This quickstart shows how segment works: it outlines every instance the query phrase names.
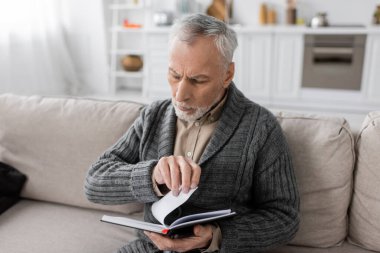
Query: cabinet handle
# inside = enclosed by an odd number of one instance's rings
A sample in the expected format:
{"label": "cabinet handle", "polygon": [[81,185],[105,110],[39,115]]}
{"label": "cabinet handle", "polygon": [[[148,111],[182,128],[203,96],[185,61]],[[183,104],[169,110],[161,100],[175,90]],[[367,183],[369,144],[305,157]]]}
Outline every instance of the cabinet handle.
{"label": "cabinet handle", "polygon": [[313,48],[313,54],[316,55],[321,54],[338,55],[352,55],[353,53],[353,49],[351,48],[345,48],[327,47],[317,47]]}

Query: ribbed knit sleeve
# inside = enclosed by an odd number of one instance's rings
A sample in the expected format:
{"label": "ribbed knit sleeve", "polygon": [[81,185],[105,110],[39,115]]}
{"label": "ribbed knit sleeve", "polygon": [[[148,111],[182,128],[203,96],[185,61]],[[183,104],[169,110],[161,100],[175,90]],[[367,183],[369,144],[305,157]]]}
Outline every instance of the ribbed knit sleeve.
{"label": "ribbed knit sleeve", "polygon": [[85,185],[85,194],[90,201],[103,204],[123,204],[131,202],[139,202],[144,203],[156,201],[158,199],[154,193],[152,185],[151,172],[158,161],[156,160],[140,161],[140,151],[144,125],[148,113],[145,107],[140,116],[126,133],[114,146],[109,149],[101,156],[97,162],[92,165],[87,174]]}
{"label": "ribbed knit sleeve", "polygon": [[[281,128],[275,117],[267,110],[249,100],[231,84],[227,100],[218,124],[199,162],[202,172],[198,189],[187,202],[181,206],[181,216],[209,210],[231,209],[238,214],[231,218],[217,221],[222,233],[222,242],[220,252],[231,253],[250,252],[261,252],[290,241],[297,231],[299,222],[299,196],[289,150]],[[159,158],[172,155],[176,132],[176,116],[170,100],[150,105],[142,111],[141,115],[127,132],[114,146],[107,150],[90,169],[86,178],[85,191],[88,199],[96,203],[111,204],[121,204],[131,202],[149,203],[157,200],[152,184],[151,173]],[[147,203],[144,212],[146,221],[156,222]],[[146,240],[144,246],[151,243],[141,234],[141,240]],[[146,252],[145,248],[141,246],[141,252]]]}
{"label": "ribbed knit sleeve", "polygon": [[289,242],[294,236],[298,229],[299,221],[299,199],[296,181],[288,148],[280,127],[272,118],[263,127],[273,124],[273,127],[265,129],[260,135],[262,139],[251,145],[260,145],[258,155],[255,163],[251,189],[241,189],[243,190],[252,191],[253,199],[252,203],[248,204],[247,208],[242,210],[232,219],[227,219],[219,222],[222,232],[222,239],[221,252],[260,252]]}

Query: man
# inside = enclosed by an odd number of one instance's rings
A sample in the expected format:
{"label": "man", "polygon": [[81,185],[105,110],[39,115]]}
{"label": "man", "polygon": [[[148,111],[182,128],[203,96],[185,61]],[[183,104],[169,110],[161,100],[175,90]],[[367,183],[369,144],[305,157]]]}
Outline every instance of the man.
{"label": "man", "polygon": [[95,163],[89,171],[86,182],[86,194],[91,201],[106,204],[119,204],[131,202],[145,202],[145,220],[157,223],[151,212],[151,205],[170,189],[175,196],[180,191],[188,192],[190,188],[199,188],[172,218],[198,212],[222,209],[230,209],[237,212],[236,216],[209,224],[193,226],[193,236],[175,239],[149,232],[139,233],[139,239],[123,247],[119,252],[157,252],[161,250],[183,252],[194,250],[209,252],[257,252],[286,243],[293,237],[298,228],[298,217],[299,199],[289,151],[280,127],[273,115],[262,107],[247,99],[235,86],[232,81],[234,73],[233,53],[237,45],[236,34],[222,22],[203,14],[196,14],[187,17],[174,26],[171,36],[169,60],[168,78],[172,93],[172,99],[156,102],[144,108],[140,116],[126,134]]}

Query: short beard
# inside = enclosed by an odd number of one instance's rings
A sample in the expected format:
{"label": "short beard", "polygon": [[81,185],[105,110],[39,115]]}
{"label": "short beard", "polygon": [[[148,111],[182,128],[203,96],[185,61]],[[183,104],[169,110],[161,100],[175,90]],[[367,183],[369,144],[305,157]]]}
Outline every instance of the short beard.
{"label": "short beard", "polygon": [[[173,107],[174,105],[175,112],[178,118],[187,122],[193,122],[199,119],[203,116],[213,107],[215,103],[213,103],[209,106],[203,107],[190,107],[185,104],[186,103],[176,102],[174,98],[172,100]],[[195,112],[191,114],[190,115],[185,112],[181,111],[178,107],[179,104],[181,107],[185,107],[190,109],[195,109]]]}

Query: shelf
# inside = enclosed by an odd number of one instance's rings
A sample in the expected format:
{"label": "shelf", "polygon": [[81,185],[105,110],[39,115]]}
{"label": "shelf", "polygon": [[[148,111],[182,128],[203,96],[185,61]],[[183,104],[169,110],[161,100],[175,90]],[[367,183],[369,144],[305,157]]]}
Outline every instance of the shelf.
{"label": "shelf", "polygon": [[144,8],[142,1],[141,3],[141,0],[139,4],[113,4],[109,5],[109,9],[114,10],[140,10]]}
{"label": "shelf", "polygon": [[126,28],[122,26],[113,26],[115,27],[111,27],[110,30],[111,32],[115,32],[130,33],[142,33],[144,30],[144,28]]}
{"label": "shelf", "polygon": [[110,73],[116,77],[129,78],[143,78],[144,76],[143,71],[134,72],[124,71],[114,71]]}
{"label": "shelf", "polygon": [[111,95],[121,89],[130,90],[138,90],[142,93],[142,87],[146,73],[145,69],[143,68],[138,71],[125,71],[122,67],[121,61],[125,55],[138,55],[142,57],[146,57],[145,50],[143,47],[145,38],[145,28],[148,23],[148,15],[150,10],[151,0],[129,0],[115,1],[107,6],[111,17],[110,21],[111,21],[110,25],[107,29],[111,35],[110,47],[108,52],[110,57],[110,69],[109,73],[110,79],[109,90]]}
{"label": "shelf", "polygon": [[143,50],[123,49],[116,49],[118,50],[114,50],[110,51],[110,54],[117,55],[144,55],[144,51]]}

